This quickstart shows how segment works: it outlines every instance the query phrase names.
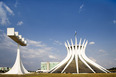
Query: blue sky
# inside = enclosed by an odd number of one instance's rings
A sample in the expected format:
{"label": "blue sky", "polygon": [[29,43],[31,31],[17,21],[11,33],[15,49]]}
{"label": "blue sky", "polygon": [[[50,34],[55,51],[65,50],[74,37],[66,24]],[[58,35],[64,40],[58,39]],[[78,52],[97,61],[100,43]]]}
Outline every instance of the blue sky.
{"label": "blue sky", "polygon": [[14,27],[16,31],[18,31],[28,42],[28,46],[24,47],[21,47],[21,57],[25,67],[29,70],[36,70],[41,67],[40,66],[40,62],[45,61],[60,61],[64,59],[67,53],[66,48],[65,50],[64,42],[68,40],[70,41],[71,37],[74,41],[74,35],[75,31],[77,31],[77,35],[78,41],[81,37],[83,39],[87,39],[89,42],[87,46],[86,53],[89,58],[93,60],[97,63],[107,68],[115,67],[116,65],[116,39],[116,1],[114,0],[0,0],[0,67],[5,66],[12,67],[13,64],[15,60],[16,54],[16,43],[9,38],[7,37],[6,32],[7,27]]}

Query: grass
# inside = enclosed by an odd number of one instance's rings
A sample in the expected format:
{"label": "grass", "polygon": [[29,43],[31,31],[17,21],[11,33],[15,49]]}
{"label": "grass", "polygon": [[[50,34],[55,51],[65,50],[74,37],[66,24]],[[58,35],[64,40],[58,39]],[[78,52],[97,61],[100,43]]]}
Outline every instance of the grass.
{"label": "grass", "polygon": [[46,73],[42,73],[40,74],[32,74],[18,75],[6,75],[0,74],[0,77],[116,77],[116,73],[97,73],[93,74],[95,73],[83,74],[69,74],[71,73],[67,74],[59,74],[55,73],[51,74]]}

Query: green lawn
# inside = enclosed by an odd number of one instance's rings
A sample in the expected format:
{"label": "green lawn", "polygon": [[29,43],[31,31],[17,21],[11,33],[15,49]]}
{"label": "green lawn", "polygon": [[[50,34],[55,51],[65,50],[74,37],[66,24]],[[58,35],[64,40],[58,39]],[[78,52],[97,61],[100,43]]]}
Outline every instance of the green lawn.
{"label": "green lawn", "polygon": [[56,74],[58,73],[50,74],[46,73],[43,73],[39,74],[33,74],[19,75],[4,75],[0,74],[0,77],[116,77],[116,73],[99,73],[93,74],[95,73],[83,74]]}

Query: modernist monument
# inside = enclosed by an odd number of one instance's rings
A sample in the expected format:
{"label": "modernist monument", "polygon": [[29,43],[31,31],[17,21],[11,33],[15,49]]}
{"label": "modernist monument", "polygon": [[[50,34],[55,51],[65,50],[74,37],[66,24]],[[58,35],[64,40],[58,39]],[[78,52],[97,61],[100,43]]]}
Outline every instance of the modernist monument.
{"label": "modernist monument", "polygon": [[18,32],[15,32],[14,28],[7,28],[7,35],[18,44],[17,53],[16,61],[15,62],[12,68],[7,72],[4,74],[24,74],[29,73],[24,67],[20,57],[20,51],[19,46],[21,45],[22,46],[26,46],[27,45],[25,39],[24,41],[24,37],[23,39],[21,35],[18,35]]}
{"label": "modernist monument", "polygon": [[77,43],[77,39],[75,35],[75,43],[74,45],[72,39],[71,38],[71,43],[70,45],[69,41],[65,42],[65,46],[67,50],[67,54],[66,58],[53,68],[48,72],[53,73],[109,73],[109,71],[104,68],[91,60],[85,55],[85,51],[88,41],[86,40],[84,40],[82,44],[82,40],[81,38],[78,44]]}

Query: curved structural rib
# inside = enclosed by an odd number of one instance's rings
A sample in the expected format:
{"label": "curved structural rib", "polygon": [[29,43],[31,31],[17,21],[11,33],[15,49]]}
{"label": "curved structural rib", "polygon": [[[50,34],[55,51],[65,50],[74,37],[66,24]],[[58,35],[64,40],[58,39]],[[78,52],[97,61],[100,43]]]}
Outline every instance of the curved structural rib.
{"label": "curved structural rib", "polygon": [[65,46],[67,49],[67,53],[68,51],[66,58],[61,62],[49,71],[52,73],[58,69],[66,63],[69,59],[71,55],[71,53],[69,49],[68,50],[68,46],[71,46],[70,45],[68,41],[67,40],[68,44],[67,46],[66,42],[65,41]]}
{"label": "curved structural rib", "polygon": [[83,48],[82,53],[83,58],[89,63],[100,70],[106,73],[110,73],[111,72],[107,70],[101,66],[91,60],[85,55],[85,50],[88,42],[87,40]]}
{"label": "curved structural rib", "polygon": [[67,50],[67,54],[66,58],[53,68],[48,72],[53,73],[65,73],[63,72],[70,73],[110,73],[109,71],[96,63],[91,60],[85,55],[85,51],[88,41],[84,40],[82,44],[81,41],[82,40],[81,38],[79,44],[77,44],[77,39],[75,36],[75,44],[73,44],[72,38],[71,40],[71,44],[69,44],[68,40],[67,43],[65,41],[65,46]]}

